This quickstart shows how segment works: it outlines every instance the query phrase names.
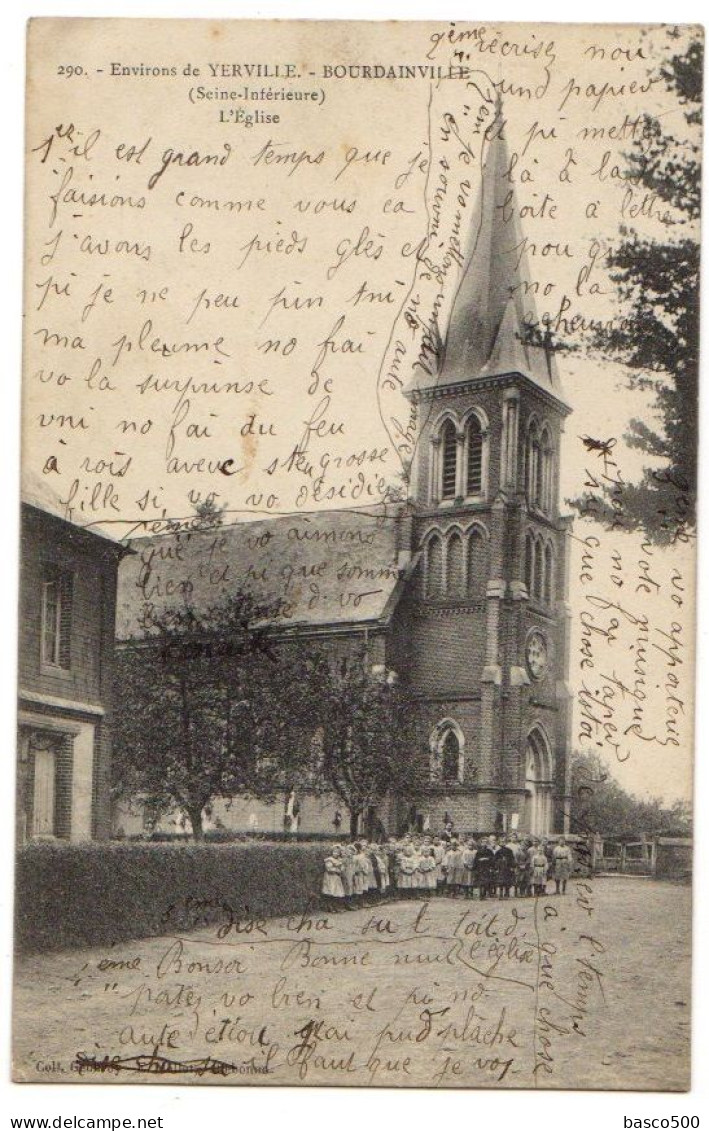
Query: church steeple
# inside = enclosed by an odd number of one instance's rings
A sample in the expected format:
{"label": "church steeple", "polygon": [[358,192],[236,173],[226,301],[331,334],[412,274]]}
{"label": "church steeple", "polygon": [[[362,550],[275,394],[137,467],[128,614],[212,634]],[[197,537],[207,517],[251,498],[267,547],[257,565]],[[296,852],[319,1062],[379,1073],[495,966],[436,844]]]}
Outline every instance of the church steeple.
{"label": "church steeple", "polygon": [[411,513],[415,574],[412,582],[408,677],[420,704],[424,748],[430,760],[432,780],[424,805],[440,819],[448,811],[463,828],[516,827],[540,835],[551,830],[565,792],[570,706],[565,687],[569,641],[566,607],[567,547],[565,521],[559,517],[561,434],[567,413],[552,352],[525,330],[538,323],[519,221],[499,102],[480,178],[479,194],[467,219],[469,235],[435,372],[417,365],[418,383],[407,391],[417,409],[418,435],[412,465]]}
{"label": "church steeple", "polygon": [[478,197],[474,209],[461,279],[452,306],[436,383],[440,387],[478,378],[519,372],[562,401],[563,396],[553,353],[543,344],[533,344],[526,326],[531,322],[539,324],[519,220],[519,211],[511,173],[500,102],[498,101],[491,139],[487,148]]}

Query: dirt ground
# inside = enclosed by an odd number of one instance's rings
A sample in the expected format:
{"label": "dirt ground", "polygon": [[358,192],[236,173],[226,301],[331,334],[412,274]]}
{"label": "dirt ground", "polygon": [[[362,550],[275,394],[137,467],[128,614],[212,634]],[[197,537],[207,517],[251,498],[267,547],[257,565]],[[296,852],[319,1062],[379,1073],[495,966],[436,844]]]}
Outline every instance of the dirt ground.
{"label": "dirt ground", "polygon": [[264,922],[201,912],[211,923],[184,934],[18,960],[15,968],[14,1079],[98,1083],[298,1084],[684,1090],[689,1088],[691,896],[688,886],[619,877],[571,882],[566,896],[484,901],[443,898],[397,901],[340,913],[317,912]]}

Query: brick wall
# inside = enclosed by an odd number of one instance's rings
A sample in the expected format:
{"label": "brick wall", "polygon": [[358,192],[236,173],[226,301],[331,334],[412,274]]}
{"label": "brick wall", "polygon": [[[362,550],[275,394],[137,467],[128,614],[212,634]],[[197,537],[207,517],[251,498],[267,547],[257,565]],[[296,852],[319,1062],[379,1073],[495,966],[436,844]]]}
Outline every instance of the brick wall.
{"label": "brick wall", "polygon": [[465,833],[472,834],[489,833],[495,830],[498,807],[497,795],[486,792],[474,793],[462,792],[438,792],[430,794],[421,808],[429,817],[432,834],[440,831],[443,827],[446,814],[452,819],[456,831],[461,834]]}
{"label": "brick wall", "polygon": [[485,627],[484,620],[484,602],[480,601],[472,607],[422,605],[412,607],[406,630],[410,658],[408,669],[411,688],[414,694],[443,696],[452,695],[470,696],[479,694],[484,654]]}

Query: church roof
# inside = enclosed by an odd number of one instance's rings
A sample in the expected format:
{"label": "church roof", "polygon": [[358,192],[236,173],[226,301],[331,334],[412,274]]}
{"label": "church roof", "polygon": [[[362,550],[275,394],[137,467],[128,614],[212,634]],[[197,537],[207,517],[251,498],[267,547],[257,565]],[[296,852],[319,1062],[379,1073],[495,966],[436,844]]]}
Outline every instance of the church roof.
{"label": "church roof", "polygon": [[210,531],[197,530],[133,540],[130,544],[135,553],[120,564],[118,584],[116,635],[119,641],[141,636],[139,618],[147,600],[159,609],[183,600],[186,591],[192,603],[205,608],[243,587],[261,601],[282,603],[276,624],[285,629],[346,627],[355,624],[386,624],[397,602],[411,566],[409,548],[399,531],[399,511],[390,507],[365,511],[347,510],[269,518],[262,521],[225,524]]}
{"label": "church roof", "polygon": [[502,374],[521,373],[542,389],[563,401],[563,394],[553,352],[541,344],[532,344],[527,326],[538,323],[535,301],[519,219],[519,211],[504,133],[504,122],[499,102],[492,137],[488,144],[477,197],[473,212],[460,282],[452,306],[435,385],[439,387]]}

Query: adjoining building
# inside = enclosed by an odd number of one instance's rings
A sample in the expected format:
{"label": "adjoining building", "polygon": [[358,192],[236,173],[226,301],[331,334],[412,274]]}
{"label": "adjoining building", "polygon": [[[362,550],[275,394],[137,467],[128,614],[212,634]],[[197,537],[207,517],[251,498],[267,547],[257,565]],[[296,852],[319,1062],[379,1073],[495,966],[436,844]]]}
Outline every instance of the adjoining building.
{"label": "adjoining building", "polygon": [[19,620],[18,753],[16,820],[17,844],[38,839],[57,839],[75,842],[110,836],[110,738],[112,707],[112,668],[115,650],[115,612],[118,563],[128,551],[108,537],[66,521],[61,503],[45,482],[26,481],[22,491],[21,518]]}
{"label": "adjoining building", "polygon": [[[135,543],[136,556],[122,562],[119,584],[118,637],[134,637],[145,602],[159,605],[187,593],[192,601],[215,600],[218,592],[241,586],[288,600],[281,629],[345,656],[366,647],[371,665],[395,670],[417,702],[419,741],[410,757],[428,765],[428,783],[405,814],[397,797],[389,797],[379,816],[389,831],[412,819],[436,829],[449,816],[460,829],[517,828],[537,834],[568,830],[570,693],[567,686],[570,618],[567,602],[569,519],[559,514],[559,458],[561,434],[568,414],[553,354],[544,340],[533,340],[528,327],[534,302],[521,236],[509,198],[509,158],[499,136],[489,146],[460,286],[453,304],[436,377],[408,388],[421,422],[408,502],[366,511],[324,512],[297,519],[281,518]],[[218,808],[223,824],[241,827],[279,827],[284,810],[236,799]],[[304,797],[299,828],[331,831],[336,802]]]}

